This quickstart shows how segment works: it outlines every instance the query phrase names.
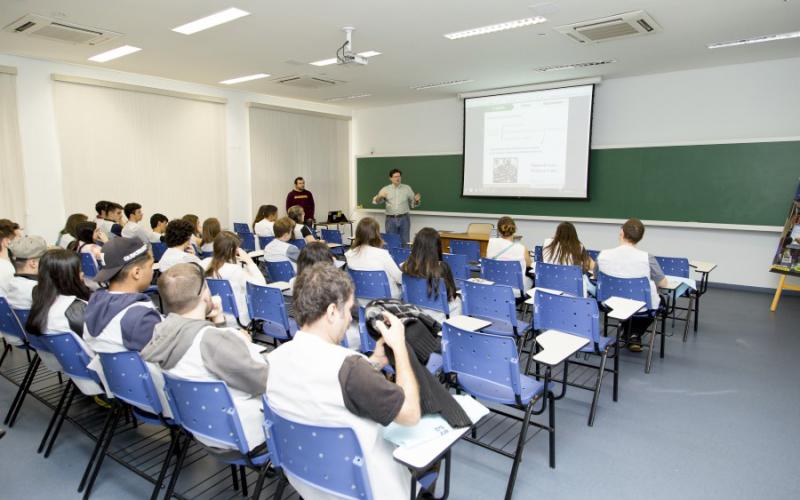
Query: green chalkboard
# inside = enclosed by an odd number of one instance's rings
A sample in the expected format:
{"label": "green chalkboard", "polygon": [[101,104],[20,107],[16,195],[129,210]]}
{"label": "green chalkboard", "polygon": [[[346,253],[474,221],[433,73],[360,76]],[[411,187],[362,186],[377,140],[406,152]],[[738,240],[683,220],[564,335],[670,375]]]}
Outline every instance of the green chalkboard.
{"label": "green chalkboard", "polygon": [[403,181],[422,194],[423,203],[418,210],[446,212],[605,218],[637,218],[653,220],[751,225],[781,225],[785,217],[785,200],[791,198],[800,173],[800,141],[609,149],[593,149],[590,155],[589,200],[577,200],[486,198],[461,198],[462,176],[462,155],[385,157],[362,157],[357,159],[357,203],[365,208],[379,208],[371,204],[371,199],[388,181],[388,171],[395,167],[403,170]]}

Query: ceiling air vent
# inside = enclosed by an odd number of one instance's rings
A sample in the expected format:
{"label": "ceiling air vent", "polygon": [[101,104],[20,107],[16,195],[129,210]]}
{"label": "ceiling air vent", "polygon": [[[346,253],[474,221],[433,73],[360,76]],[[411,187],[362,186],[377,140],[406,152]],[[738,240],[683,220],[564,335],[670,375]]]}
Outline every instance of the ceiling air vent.
{"label": "ceiling air vent", "polygon": [[291,75],[273,79],[271,82],[298,88],[311,89],[327,88],[343,82],[341,81],[332,79],[306,75]]}
{"label": "ceiling air vent", "polygon": [[33,14],[28,14],[3,28],[3,31],[78,45],[97,45],[121,36],[120,33],[63,22]]}
{"label": "ceiling air vent", "polygon": [[593,20],[555,27],[558,32],[566,35],[579,43],[594,43],[635,36],[651,34],[663,30],[646,12],[640,10]]}

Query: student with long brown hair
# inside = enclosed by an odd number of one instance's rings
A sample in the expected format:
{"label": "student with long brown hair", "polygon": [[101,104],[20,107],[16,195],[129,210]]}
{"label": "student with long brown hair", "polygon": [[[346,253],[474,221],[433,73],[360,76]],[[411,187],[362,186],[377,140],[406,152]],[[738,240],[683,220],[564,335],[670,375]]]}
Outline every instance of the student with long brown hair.
{"label": "student with long brown hair", "polygon": [[359,221],[351,248],[344,254],[349,268],[354,270],[369,271],[384,271],[388,279],[392,298],[401,298],[402,272],[383,245],[383,241],[380,236],[380,226],[374,218],[366,217]]}
{"label": "student with long brown hair", "polygon": [[200,224],[200,220],[198,216],[194,214],[187,214],[182,217],[182,219],[190,223],[194,229],[192,237],[192,243],[195,247],[199,248],[201,244],[201,239],[202,229]]}
{"label": "student with long brown hair", "polygon": [[213,244],[216,237],[221,231],[220,221],[216,218],[208,218],[203,222],[202,229],[202,237],[200,251],[204,254],[213,252]]}
{"label": "student with long brown hair", "polygon": [[256,236],[263,237],[274,237],[273,225],[277,218],[278,210],[276,206],[272,205],[261,205],[259,208],[253,223],[253,231]]}
{"label": "student with long brown hair", "polygon": [[[222,231],[215,237],[213,245],[213,257],[206,258],[202,262],[207,278],[222,279],[229,281],[235,298],[241,323],[245,325],[251,321],[247,309],[246,294],[246,283],[250,282],[259,285],[266,285],[266,280],[253,260],[240,246],[240,239],[236,234],[228,231]],[[236,326],[236,320],[228,317],[228,326]]]}
{"label": "student with long brown hair", "polygon": [[[59,233],[56,245],[62,248],[68,248],[70,243],[78,241],[77,232],[77,228],[80,223],[88,221],[88,216],[84,214],[76,213],[70,215],[67,219],[64,228]],[[77,245],[76,243],[73,247]]]}
{"label": "student with long brown hair", "polygon": [[595,264],[578,238],[577,232],[573,224],[569,222],[563,222],[558,225],[554,236],[545,240],[542,250],[542,256],[543,262],[547,263],[565,265],[572,265],[581,267],[583,272],[585,273],[593,269]]}
{"label": "student with long brown hair", "polygon": [[[440,283],[444,282],[451,315],[460,314],[461,310],[461,299],[457,296],[455,282],[449,265],[442,260],[442,246],[439,234],[435,229],[427,227],[420,230],[415,236],[410,256],[402,265],[402,271],[409,276],[426,279],[428,296],[434,298],[438,296]],[[444,321],[444,313],[425,309],[430,315],[439,321]]]}

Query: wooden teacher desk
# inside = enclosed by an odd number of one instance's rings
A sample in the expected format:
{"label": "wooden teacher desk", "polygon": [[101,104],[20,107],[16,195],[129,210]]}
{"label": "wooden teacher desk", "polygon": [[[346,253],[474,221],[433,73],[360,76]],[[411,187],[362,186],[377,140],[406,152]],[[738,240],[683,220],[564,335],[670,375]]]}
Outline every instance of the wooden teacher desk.
{"label": "wooden teacher desk", "polygon": [[465,240],[478,241],[480,248],[480,253],[481,257],[486,257],[488,242],[490,236],[486,234],[464,233],[448,232],[440,231],[440,237],[442,245],[442,251],[446,253],[450,253],[450,240]]}

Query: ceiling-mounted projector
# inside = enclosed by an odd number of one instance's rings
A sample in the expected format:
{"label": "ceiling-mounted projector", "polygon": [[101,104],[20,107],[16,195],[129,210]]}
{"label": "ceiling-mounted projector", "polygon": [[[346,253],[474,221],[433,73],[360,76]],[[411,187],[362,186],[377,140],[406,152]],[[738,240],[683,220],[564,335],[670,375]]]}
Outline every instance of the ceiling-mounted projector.
{"label": "ceiling-mounted projector", "polygon": [[355,53],[352,48],[352,33],[355,28],[351,27],[346,27],[342,28],[346,35],[346,42],[338,49],[336,54],[337,64],[344,65],[350,64],[367,65],[368,62],[367,58]]}

